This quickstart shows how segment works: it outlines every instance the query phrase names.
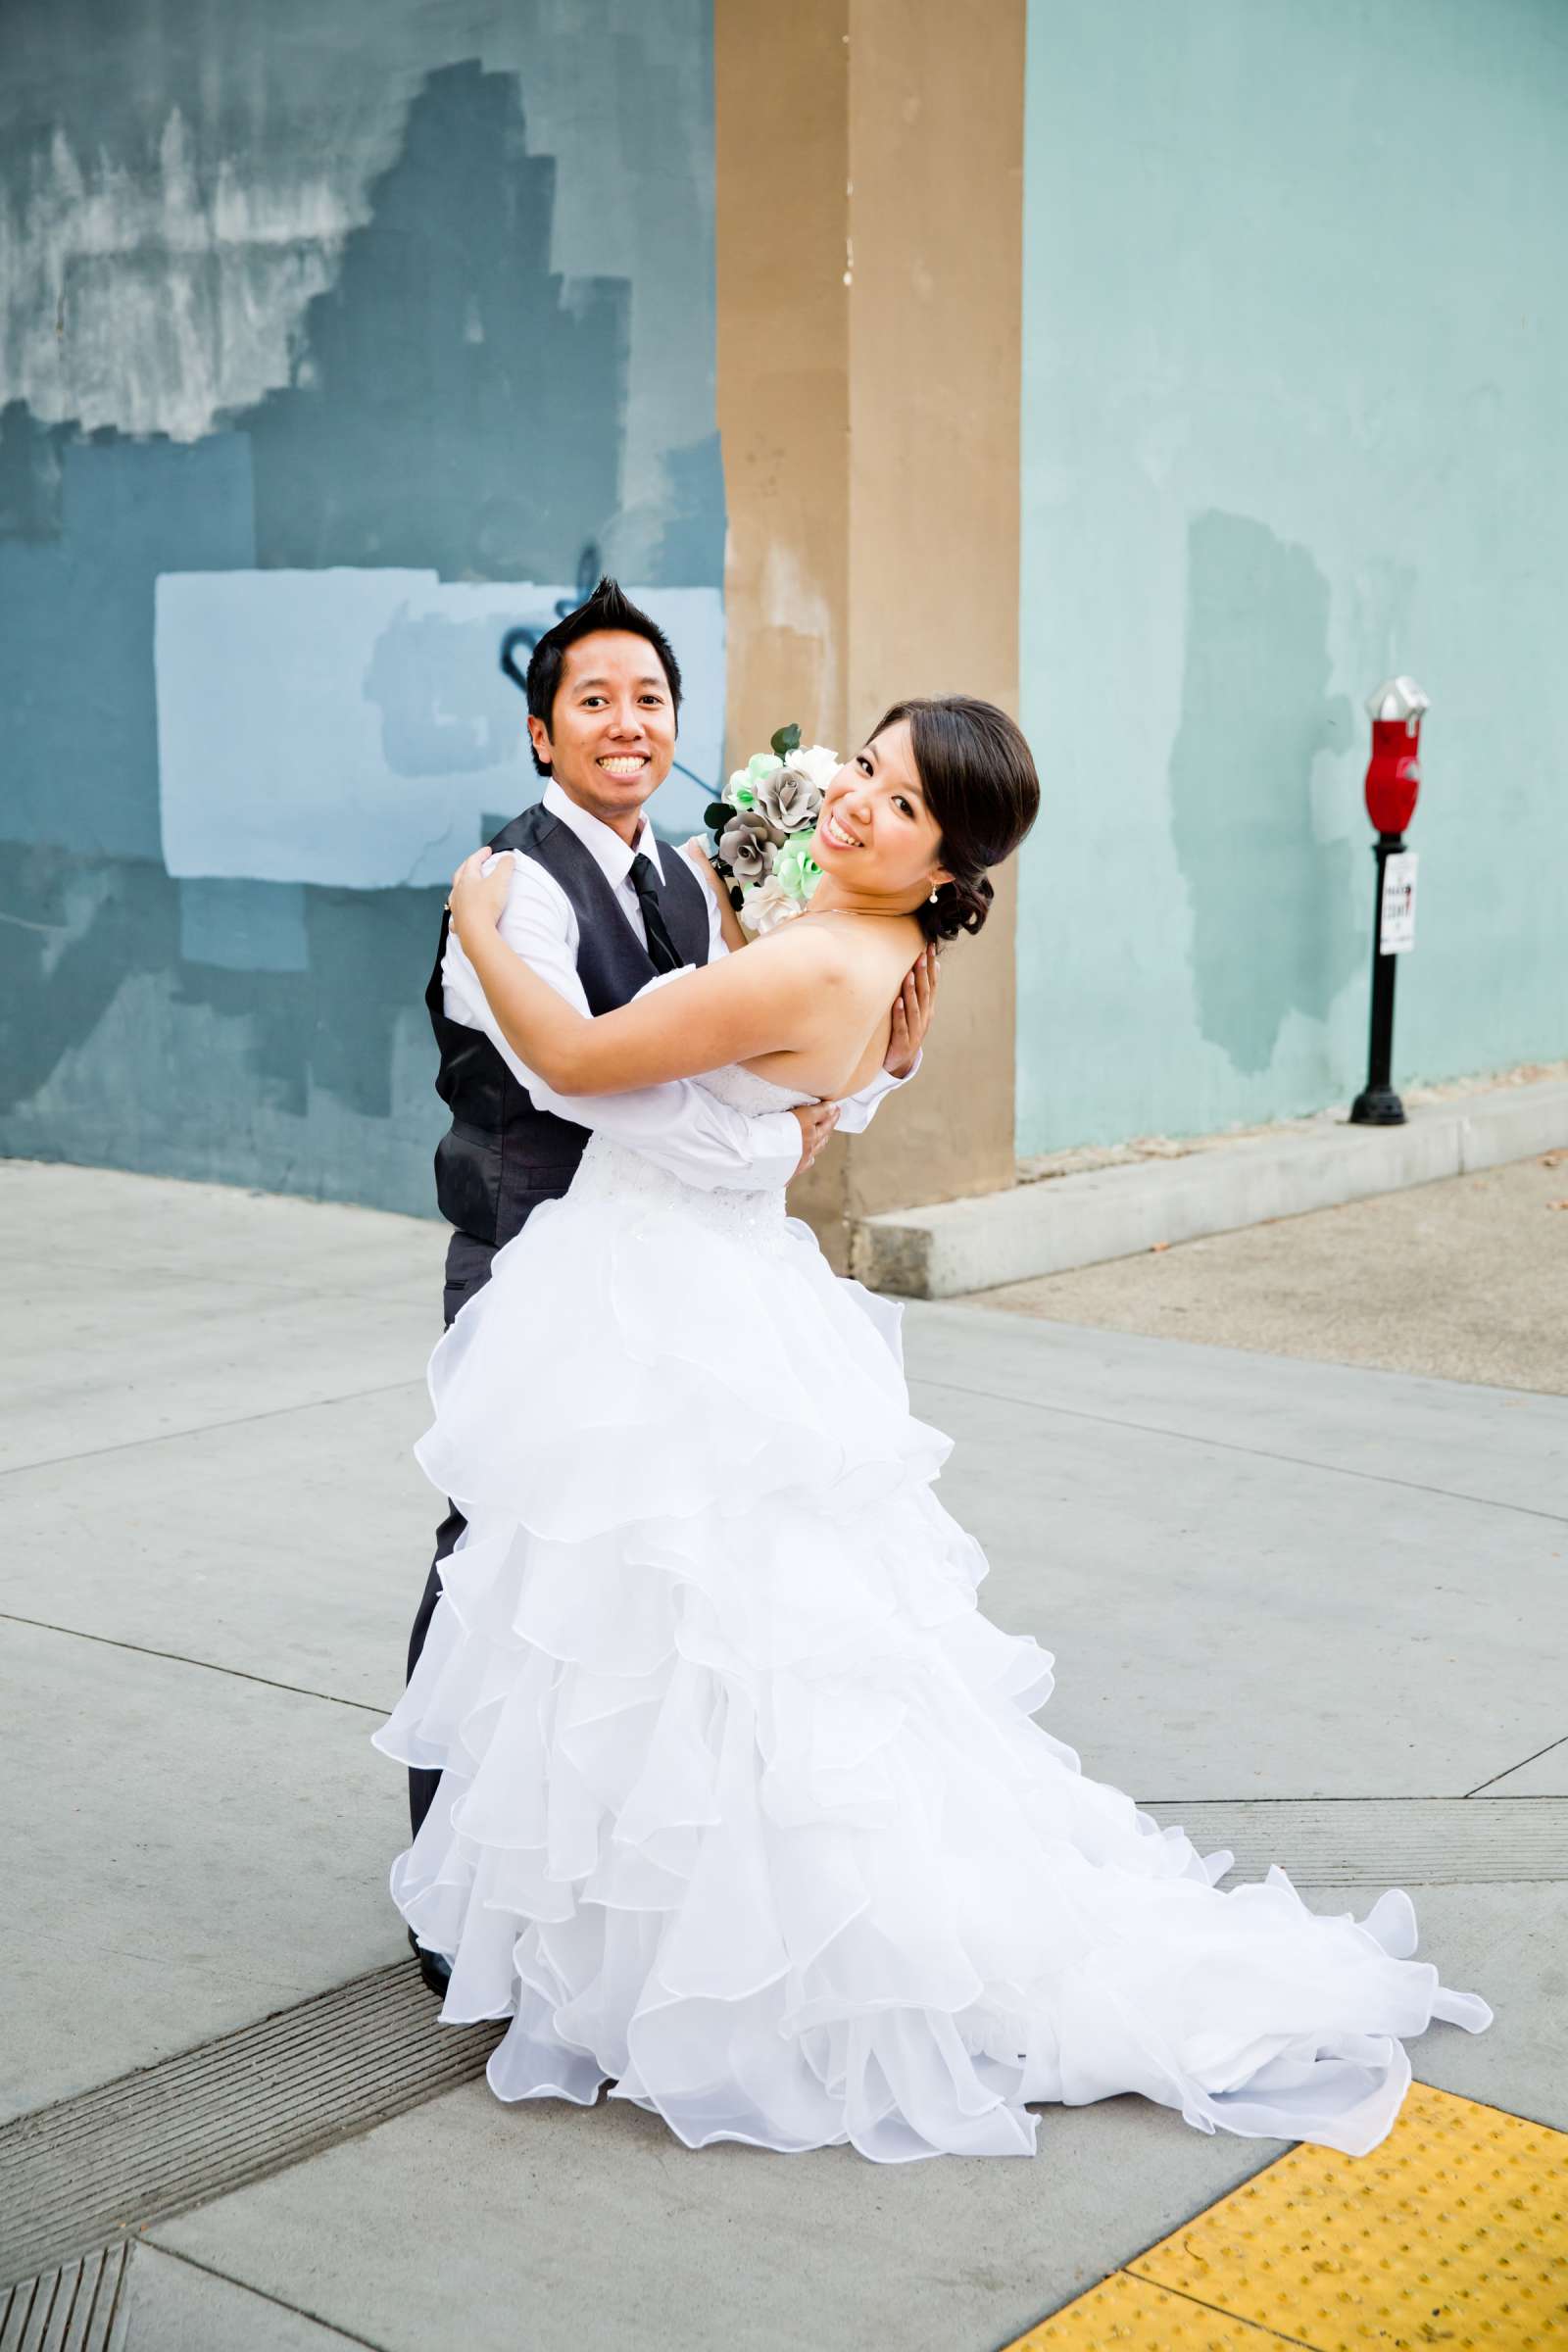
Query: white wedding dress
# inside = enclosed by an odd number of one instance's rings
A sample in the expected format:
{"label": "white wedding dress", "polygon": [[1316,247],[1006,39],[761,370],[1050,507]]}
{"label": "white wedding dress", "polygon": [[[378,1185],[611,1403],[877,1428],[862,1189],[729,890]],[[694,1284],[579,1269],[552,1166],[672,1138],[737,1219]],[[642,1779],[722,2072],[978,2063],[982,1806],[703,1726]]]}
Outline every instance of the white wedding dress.
{"label": "white wedding dress", "polygon": [[[392,1895],[421,1943],[452,1961],[443,2021],[513,2020],[487,2070],[501,2098],[614,2096],[654,2109],[691,2146],[728,2137],[787,2152],[847,2141],[873,2160],[1033,2153],[1039,2102],[1080,2103],[1130,2090],[1178,2109],[1190,2125],[1367,2152],[1389,2132],[1411,2078],[1403,2042],[1440,2017],[1478,2033],[1493,2013],[1419,1960],[1409,1896],[1385,1892],[1362,1921],[1308,1910],[1284,1872],[1222,1891],[1229,1852],[1200,1856],[1178,1826],[1161,1828],[1030,1719],[1052,1690],[1050,1653],[994,1626],[974,1605],[985,1560],[930,1491],[950,1443],[910,1414],[898,1355],[898,1310],[832,1272],[781,1196],[698,1191],[596,1137],[565,1199],[540,1206],[433,1352],[434,1421],[417,1458],[468,1517],[414,1678],[375,1744],[444,1777],[421,1833],[392,1868]],[[777,1110],[803,1099],[734,1067],[704,1082],[742,1111]]]}

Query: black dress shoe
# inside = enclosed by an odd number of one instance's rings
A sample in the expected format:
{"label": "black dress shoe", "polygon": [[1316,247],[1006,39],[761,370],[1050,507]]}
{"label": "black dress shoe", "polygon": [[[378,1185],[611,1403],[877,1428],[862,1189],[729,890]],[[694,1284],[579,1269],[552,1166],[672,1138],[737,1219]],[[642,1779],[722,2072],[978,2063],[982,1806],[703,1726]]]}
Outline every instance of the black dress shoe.
{"label": "black dress shoe", "polygon": [[411,1928],[408,1932],[410,1944],[418,1961],[421,1978],[426,1987],[433,1993],[444,1998],[450,1983],[451,1971],[449,1962],[441,1955],[427,1950],[419,1944],[414,1932]]}

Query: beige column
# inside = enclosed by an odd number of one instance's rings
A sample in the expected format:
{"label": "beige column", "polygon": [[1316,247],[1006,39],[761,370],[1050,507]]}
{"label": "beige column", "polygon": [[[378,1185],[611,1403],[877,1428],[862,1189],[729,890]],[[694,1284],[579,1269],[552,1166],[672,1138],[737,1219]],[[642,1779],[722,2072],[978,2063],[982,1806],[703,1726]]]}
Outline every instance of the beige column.
{"label": "beige column", "polygon": [[[908,694],[966,690],[1017,709],[1018,436],[1024,0],[993,0],[966,12],[929,0],[794,0],[785,8],[715,0],[718,398],[727,504],[728,751],[734,765],[788,720],[842,749],[860,739],[890,701]],[[1014,897],[1009,872],[981,941],[959,941],[945,955],[939,1019],[918,1083],[887,1103],[864,1138],[835,1142],[790,1198],[842,1266],[855,1219],[877,1210],[992,1190],[1013,1179]]]}

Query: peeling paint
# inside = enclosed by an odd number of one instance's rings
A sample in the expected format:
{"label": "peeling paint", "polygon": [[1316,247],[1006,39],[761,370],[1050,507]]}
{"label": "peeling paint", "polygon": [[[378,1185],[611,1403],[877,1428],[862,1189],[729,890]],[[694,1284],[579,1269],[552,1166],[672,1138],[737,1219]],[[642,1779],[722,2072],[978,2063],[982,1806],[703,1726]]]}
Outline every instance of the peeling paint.
{"label": "peeling paint", "polygon": [[331,284],[344,238],[356,221],[342,189],[320,172],[275,185],[244,185],[233,158],[222,158],[203,184],[185,119],[176,106],[164,118],[153,173],[141,178],[104,153],[82,159],[60,129],[31,164],[21,192],[0,185],[0,405],[22,400],[39,421],[194,442],[212,431],[225,412],[250,406],[289,379],[295,336],[308,302]]}
{"label": "peeling paint", "polygon": [[557,159],[548,265],[569,287],[617,276],[639,289],[627,325],[622,504],[605,539],[607,561],[628,576],[657,576],[664,459],[712,402],[713,241],[710,0],[271,0],[264,13],[186,0],[8,0],[0,13],[0,404],[22,397],[41,421],[193,439],[285,383],[306,305],[333,284],[344,239],[371,216],[370,185],[403,147],[409,112],[430,73],[462,61],[516,79],[536,151]]}

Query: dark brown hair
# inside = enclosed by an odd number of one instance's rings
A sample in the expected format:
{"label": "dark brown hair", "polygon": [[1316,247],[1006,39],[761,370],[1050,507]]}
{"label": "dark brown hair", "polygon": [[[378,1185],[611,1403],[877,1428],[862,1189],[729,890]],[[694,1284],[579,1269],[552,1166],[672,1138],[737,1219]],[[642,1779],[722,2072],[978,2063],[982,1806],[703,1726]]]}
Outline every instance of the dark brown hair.
{"label": "dark brown hair", "polygon": [[994,897],[985,869],[1000,864],[1020,845],[1039,813],[1040,785],[1032,755],[1019,726],[1000,708],[977,698],[956,695],[903,700],[886,711],[872,732],[872,739],[903,720],[909,722],[914,760],[926,803],[941,831],[940,861],[954,877],[914,911],[928,940],[942,942],[981,930]]}

